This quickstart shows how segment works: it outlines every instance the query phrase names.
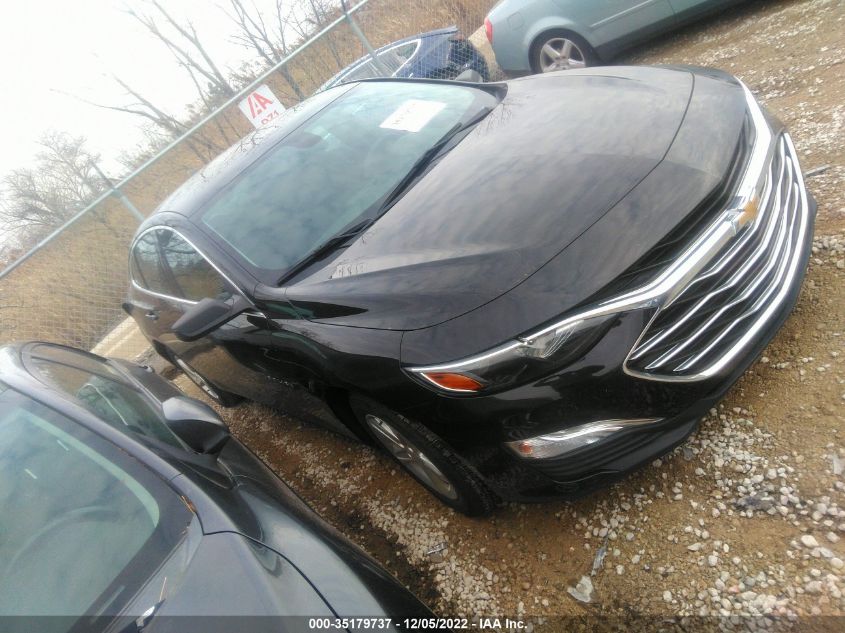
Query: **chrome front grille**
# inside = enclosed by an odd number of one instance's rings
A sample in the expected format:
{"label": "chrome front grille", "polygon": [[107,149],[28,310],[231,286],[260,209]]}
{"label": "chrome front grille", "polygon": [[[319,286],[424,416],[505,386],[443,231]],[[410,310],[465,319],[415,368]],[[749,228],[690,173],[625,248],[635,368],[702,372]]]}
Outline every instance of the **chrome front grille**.
{"label": "chrome front grille", "polygon": [[808,228],[809,207],[797,158],[789,135],[783,134],[776,140],[756,217],[720,248],[677,294],[661,305],[626,360],[626,372],[660,380],[698,380],[716,374],[748,346],[771,319],[786,299],[795,276],[800,273],[802,248]]}

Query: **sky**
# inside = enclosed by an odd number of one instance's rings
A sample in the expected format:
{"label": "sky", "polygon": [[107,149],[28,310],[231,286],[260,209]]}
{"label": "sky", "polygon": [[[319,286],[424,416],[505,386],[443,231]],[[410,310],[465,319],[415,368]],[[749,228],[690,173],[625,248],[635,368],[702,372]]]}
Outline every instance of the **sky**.
{"label": "sky", "polygon": [[[94,107],[78,99],[113,105],[124,105],[132,101],[110,77],[113,72],[164,110],[176,115],[183,113],[185,104],[197,98],[187,73],[177,66],[171,54],[125,11],[126,6],[143,6],[142,0],[8,0],[0,5],[0,148],[0,177],[12,169],[31,165],[39,137],[50,128],[87,137],[91,151],[103,155],[103,168],[112,173],[122,171],[115,159],[117,155],[141,142],[140,117]],[[164,0],[163,5],[176,16],[189,17],[215,60],[221,65],[233,68],[252,56],[243,48],[230,41],[233,26],[218,5],[219,0]],[[257,0],[259,6],[268,5],[267,0]]]}

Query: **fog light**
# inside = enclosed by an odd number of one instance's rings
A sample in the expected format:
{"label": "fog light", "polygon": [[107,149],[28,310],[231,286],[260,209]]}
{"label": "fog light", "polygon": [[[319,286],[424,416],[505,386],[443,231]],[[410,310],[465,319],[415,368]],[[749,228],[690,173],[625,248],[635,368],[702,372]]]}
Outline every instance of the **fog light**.
{"label": "fog light", "polygon": [[579,449],[607,438],[618,432],[629,429],[654,424],[660,422],[662,418],[643,418],[639,419],[619,419],[596,421],[548,434],[522,440],[508,442],[504,444],[521,457],[536,459],[544,459],[559,456]]}

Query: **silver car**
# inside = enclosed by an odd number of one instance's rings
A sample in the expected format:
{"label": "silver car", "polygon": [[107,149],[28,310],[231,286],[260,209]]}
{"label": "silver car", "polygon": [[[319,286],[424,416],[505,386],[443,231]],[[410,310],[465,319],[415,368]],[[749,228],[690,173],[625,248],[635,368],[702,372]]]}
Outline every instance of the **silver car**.
{"label": "silver car", "polygon": [[506,73],[517,74],[547,72],[585,67],[607,61],[623,49],[719,9],[738,4],[742,0],[501,0],[490,12],[485,21],[485,28],[499,65]]}

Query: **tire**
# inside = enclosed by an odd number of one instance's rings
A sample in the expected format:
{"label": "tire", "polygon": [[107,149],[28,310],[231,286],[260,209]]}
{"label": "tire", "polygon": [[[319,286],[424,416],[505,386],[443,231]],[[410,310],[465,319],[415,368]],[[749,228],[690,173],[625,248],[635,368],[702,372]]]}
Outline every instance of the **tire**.
{"label": "tire", "polygon": [[[532,45],[529,56],[531,67],[534,73],[540,73],[594,66],[599,63],[598,56],[588,42],[574,32],[563,30],[554,30],[541,34]],[[559,56],[555,59],[551,52],[556,52]]]}
{"label": "tire", "polygon": [[496,508],[497,499],[470,465],[458,455],[441,439],[426,427],[397,413],[369,398],[354,394],[350,398],[350,405],[362,425],[373,438],[376,444],[382,448],[413,477],[444,504],[468,516],[486,516]]}
{"label": "tire", "polygon": [[231,407],[235,406],[243,401],[242,397],[227,391],[221,389],[206,379],[198,372],[182,359],[170,353],[173,363],[198,387],[207,395],[218,404],[224,407]]}

